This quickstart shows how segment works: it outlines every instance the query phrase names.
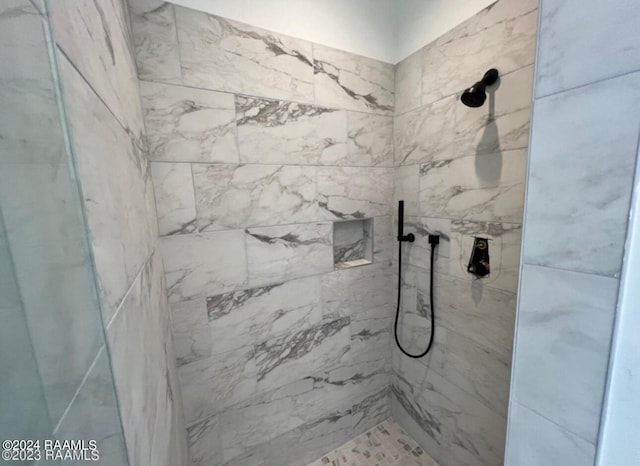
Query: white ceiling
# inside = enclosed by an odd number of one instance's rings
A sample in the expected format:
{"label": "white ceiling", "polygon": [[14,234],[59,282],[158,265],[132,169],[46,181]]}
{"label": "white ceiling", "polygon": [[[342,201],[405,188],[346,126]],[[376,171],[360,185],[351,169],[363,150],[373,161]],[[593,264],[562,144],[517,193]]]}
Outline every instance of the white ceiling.
{"label": "white ceiling", "polygon": [[169,0],[174,3],[274,31],[391,63],[396,63],[497,0]]}

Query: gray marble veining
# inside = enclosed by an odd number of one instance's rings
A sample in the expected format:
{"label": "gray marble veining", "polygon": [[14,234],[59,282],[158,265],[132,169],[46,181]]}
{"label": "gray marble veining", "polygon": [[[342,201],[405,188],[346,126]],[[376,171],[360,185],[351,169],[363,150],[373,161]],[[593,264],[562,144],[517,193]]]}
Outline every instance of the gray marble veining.
{"label": "gray marble veining", "polygon": [[392,65],[368,58],[351,54],[340,50],[314,44],[313,48],[314,64],[314,78],[316,103],[328,106],[379,114],[393,114],[394,94],[394,70]]}
{"label": "gray marble veining", "polygon": [[202,231],[211,231],[227,229],[311,222],[322,218],[318,203],[317,182],[317,167],[282,165],[224,165],[194,164],[192,169],[196,203],[198,229]]}
{"label": "gray marble veining", "polygon": [[[524,245],[523,258],[526,263],[612,276],[616,276],[620,271],[636,154],[640,116],[637,111],[640,101],[640,72],[541,99],[536,102],[531,147],[530,175],[528,183],[527,240]],[[559,195],[564,202],[556,202]]]}
{"label": "gray marble veining", "polygon": [[175,6],[183,80],[184,84],[202,88],[313,103],[313,63],[311,43],[197,11]]}
{"label": "gray marble veining", "polygon": [[236,139],[235,110],[233,95],[224,93],[173,85],[169,85],[142,81],[140,87],[149,147],[149,158],[154,161],[181,162],[220,162],[231,163],[238,162]]}
{"label": "gray marble veining", "polygon": [[331,224],[327,223],[310,223],[308,224],[254,228],[245,229],[245,234],[249,282],[253,285],[276,283],[286,280],[333,271]]}
{"label": "gray marble veining", "polygon": [[[592,443],[596,443],[600,423],[601,403],[604,393],[612,329],[619,284],[616,279],[533,266],[524,264],[519,309],[516,352],[514,356],[514,384],[513,399]],[[542,296],[538,290],[546,290]]]}
{"label": "gray marble veining", "polygon": [[236,106],[238,130],[238,141],[241,161],[249,163],[279,163],[313,165],[343,165],[348,164],[349,153],[347,129],[347,115],[344,111],[287,101],[270,100],[240,96],[236,96]]}
{"label": "gray marble veining", "polygon": [[151,169],[157,210],[159,235],[163,236],[182,233],[193,233],[196,229],[196,210],[193,185],[192,169],[190,164],[182,163],[151,163]]}

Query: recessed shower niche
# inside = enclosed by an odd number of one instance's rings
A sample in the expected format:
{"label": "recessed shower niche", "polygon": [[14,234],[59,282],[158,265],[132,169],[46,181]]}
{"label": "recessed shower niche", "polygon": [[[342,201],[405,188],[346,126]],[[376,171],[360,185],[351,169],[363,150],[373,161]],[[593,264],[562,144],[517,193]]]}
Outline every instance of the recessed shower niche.
{"label": "recessed shower niche", "polygon": [[340,269],[365,265],[373,263],[373,224],[372,219],[361,219],[357,220],[336,222],[333,223],[333,245],[334,267]]}

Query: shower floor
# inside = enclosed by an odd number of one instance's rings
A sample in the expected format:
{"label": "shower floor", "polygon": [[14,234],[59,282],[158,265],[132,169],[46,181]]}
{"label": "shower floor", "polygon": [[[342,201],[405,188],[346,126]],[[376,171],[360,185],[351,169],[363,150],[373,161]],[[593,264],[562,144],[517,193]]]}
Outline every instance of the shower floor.
{"label": "shower floor", "polygon": [[439,466],[393,419],[389,419],[380,424],[312,463],[308,466]]}

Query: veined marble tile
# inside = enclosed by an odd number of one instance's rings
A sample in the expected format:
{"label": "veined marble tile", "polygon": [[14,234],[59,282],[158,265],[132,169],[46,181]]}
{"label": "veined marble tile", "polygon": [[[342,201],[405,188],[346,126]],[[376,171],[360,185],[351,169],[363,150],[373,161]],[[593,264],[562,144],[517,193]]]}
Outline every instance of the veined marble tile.
{"label": "veined marble tile", "polygon": [[215,16],[177,6],[175,10],[184,84],[198,87],[266,97],[309,102],[313,102],[313,78],[312,47],[311,43]]}
{"label": "veined marble tile", "polygon": [[[347,442],[353,437],[351,411],[347,405],[338,409],[328,411],[321,417],[296,428],[264,443],[256,448],[267,465],[307,466],[310,462],[334,448]],[[237,466],[243,466],[247,463],[242,463]]]}
{"label": "veined marble tile", "polygon": [[537,79],[536,90],[538,97],[573,88],[640,69],[637,58],[640,53],[640,43],[636,35],[637,24],[635,20],[640,14],[640,5],[632,1],[624,2],[615,6],[595,1],[545,1],[542,6],[539,42]]}
{"label": "veined marble tile", "polygon": [[[118,408],[113,385],[113,378],[106,350],[103,345],[94,363],[83,382],[78,388],[77,393],[57,428],[54,434],[55,439],[64,440],[92,439],[96,441],[102,459],[113,464],[127,464],[126,452]],[[56,463],[52,460],[52,465]]]}
{"label": "veined marble tile", "polygon": [[349,164],[355,166],[376,166],[393,167],[394,163],[393,148],[393,118],[388,116],[379,115],[349,111],[347,115],[348,141],[349,157]]}
{"label": "veined marble tile", "polygon": [[218,232],[186,235],[177,235],[161,238],[161,247],[165,265],[169,301],[173,303],[196,297],[209,296],[215,293],[222,293],[242,287],[247,277],[247,269],[244,236],[242,230],[230,230]]}
{"label": "veined marble tile", "polygon": [[173,85],[168,85],[142,81],[140,85],[142,101],[149,145],[150,160],[176,162],[218,162],[233,163],[239,161],[236,140],[235,108],[233,95],[224,93]]}
{"label": "veined marble tile", "polygon": [[[397,64],[395,66],[395,108],[396,116],[421,106],[422,88],[422,48]],[[431,73],[431,70],[426,71]]]}
{"label": "veined marble tile", "polygon": [[370,429],[379,424],[390,416],[389,396],[390,390],[388,386],[382,387],[382,389],[375,391],[364,397],[354,404],[352,408],[353,430],[353,434],[357,435]]}
{"label": "veined marble tile", "polygon": [[210,351],[216,354],[252,344],[260,344],[276,336],[296,334],[322,322],[321,290],[319,277],[310,277],[269,286],[227,293],[206,298],[205,326],[209,336]]}
{"label": "veined marble tile", "polygon": [[[405,269],[409,266],[419,267],[428,273],[431,269],[430,263],[431,251],[431,244],[429,244],[429,235],[440,235],[440,241],[435,250],[434,260],[435,270],[439,273],[446,274],[450,273],[452,257],[451,251],[452,245],[452,221],[447,219],[430,218],[405,216],[404,230],[405,234],[412,233],[416,237],[413,243],[404,242],[402,246],[403,262],[403,268]],[[393,256],[395,261],[397,261],[399,248],[395,247]],[[394,272],[397,267],[397,262],[394,265]]]}
{"label": "veined marble tile", "polygon": [[297,381],[239,404],[223,412],[220,416],[220,421],[225,427],[221,433],[222,443],[222,450],[226,462],[242,454],[252,447],[262,444],[296,428],[306,424],[326,417],[328,413],[346,404],[343,400],[328,400],[322,378],[306,377]]}
{"label": "veined marble tile", "polygon": [[335,397],[347,400],[354,404],[362,402],[367,397],[382,390],[388,390],[390,382],[390,366],[388,358],[383,358],[367,361],[353,361],[334,367],[327,371],[325,379],[325,383],[328,391],[332,393]]}
{"label": "veined marble tile", "polygon": [[[522,230],[521,224],[491,223],[457,220],[452,220],[451,225],[451,263],[450,274],[463,279],[473,278],[482,281],[485,285],[514,293],[517,292],[520,261]],[[476,236],[488,239],[491,270],[490,275],[479,279],[474,278],[466,269],[473,249],[474,241]]]}
{"label": "veined marble tile", "polygon": [[[435,306],[436,326],[442,325],[460,334],[477,342],[483,346],[496,351],[504,356],[510,356],[512,351],[516,301],[516,295],[512,293],[484,286],[481,282],[470,280],[463,280],[453,277],[436,274],[434,278],[435,290],[434,300]],[[423,296],[428,300],[428,290],[419,289]],[[427,282],[426,277],[417,285],[422,289],[422,284]]]}
{"label": "veined marble tile", "polygon": [[483,404],[443,378],[434,371],[428,371],[426,379],[417,400],[418,405],[424,406],[439,427],[443,438],[441,456],[433,458],[441,465],[446,466],[488,464],[498,464],[502,463],[505,445],[506,419],[488,408]]}
{"label": "veined marble tile", "polygon": [[209,231],[256,226],[311,222],[323,218],[318,204],[317,183],[317,167],[271,165],[220,165],[194,164],[192,168],[194,180],[198,226],[200,230]]}
{"label": "veined marble tile", "polygon": [[181,71],[174,8],[173,4],[162,0],[132,0],[128,2],[129,7],[133,40],[135,48],[135,55],[139,79],[164,82],[181,83]]}
{"label": "veined marble tile", "polygon": [[187,433],[191,462],[192,466],[221,466],[223,461],[220,437],[220,430],[225,427],[219,425],[219,416],[212,416],[196,422],[187,427]]}
{"label": "veined marble tile", "polygon": [[456,131],[455,122],[456,107],[462,104],[453,96],[452,96],[394,117],[394,139],[395,165],[405,165],[455,157],[456,151],[454,144]]}
{"label": "veined marble tile", "polygon": [[305,330],[272,339],[255,346],[255,361],[257,368],[257,374],[258,390],[267,391],[293,382],[301,376],[320,373],[345,361],[345,356],[350,350],[350,338],[349,317],[336,320],[325,322]]}
{"label": "veined marble tile", "polygon": [[350,325],[351,337],[351,350],[349,356],[350,361],[357,363],[365,361],[382,360],[390,361],[389,350],[391,343],[392,322],[391,311],[389,315],[381,318],[374,318],[353,320]]}
{"label": "veined marble tile", "polygon": [[[422,105],[427,104],[461,92],[483,76],[487,69],[494,67],[503,75],[533,63],[535,52],[538,0],[528,0],[519,2],[502,0],[491,5],[462,24],[445,34],[423,49],[422,66]],[[464,64],[462,73],[460,63]]]}
{"label": "veined marble tile", "polygon": [[321,276],[322,286],[323,311],[325,319],[330,320],[342,317],[350,317],[352,321],[364,319],[392,317],[393,296],[392,273],[390,262],[384,262],[366,266],[338,270]]}
{"label": "veined marble tile", "polygon": [[384,216],[382,217],[375,217],[373,220],[373,254],[374,262],[386,262],[392,259],[396,244],[394,240],[395,238],[395,234],[393,220],[393,216]]}
{"label": "veined marble tile", "polygon": [[184,233],[193,233],[196,229],[196,212],[191,164],[183,163],[151,163],[151,169],[157,210],[159,234],[163,236]]}
{"label": "veined marble tile", "polygon": [[[180,392],[175,379],[174,358],[169,330],[169,315],[164,284],[162,262],[159,253],[155,251],[132,286],[123,303],[107,330],[114,376],[130,464],[158,464],[164,466],[173,465],[175,458],[168,450],[168,444],[175,445],[177,440],[176,435],[184,436],[177,396]],[[184,460],[177,464],[185,464]]]}
{"label": "veined marble tile", "polygon": [[596,447],[590,443],[544,418],[527,408],[513,401],[510,410],[510,423],[505,465],[512,466],[537,466],[542,464],[550,466],[581,466],[594,464],[596,453]]}
{"label": "veined marble tile", "polygon": [[256,228],[250,228],[245,230],[249,279],[251,286],[256,285],[276,283],[286,280],[328,272],[333,270],[332,232],[331,223],[310,223],[308,224]]}
{"label": "veined marble tile", "polygon": [[521,222],[524,203],[524,184],[526,169],[526,150],[515,150],[502,153],[485,154],[457,159],[430,162],[420,165],[420,214],[425,217],[448,218],[483,221],[497,221],[517,223]]}
{"label": "veined marble tile", "polygon": [[449,329],[440,326],[436,330],[433,351],[428,360],[428,366],[450,382],[473,396],[497,413],[506,418],[509,398],[509,391],[511,356],[502,354],[485,347]]}
{"label": "veined marble tile", "polygon": [[[414,419],[398,400],[393,392],[392,393],[390,404],[390,410],[392,414],[392,419],[399,424],[403,430],[409,433],[412,439],[414,439],[420,446],[431,458],[438,456],[441,449],[439,444],[430,437]],[[408,407],[414,407],[406,401],[408,400],[403,400]],[[437,466],[434,459],[433,463]]]}
{"label": "veined marble tile", "polygon": [[397,213],[398,203],[401,199],[404,201],[404,210],[405,216],[419,216],[419,190],[420,168],[420,164],[412,164],[414,165],[397,166],[394,171],[394,202],[392,207],[395,214]]}
{"label": "veined marble tile", "polygon": [[347,129],[347,115],[344,111],[293,102],[263,99],[236,95],[236,105],[240,159],[244,163],[262,163],[347,165],[349,161],[349,151]]}
{"label": "veined marble tile", "polygon": [[313,44],[315,97],[317,104],[371,113],[386,114],[393,114],[394,106],[394,65],[320,45]]}
{"label": "veined marble tile", "polygon": [[318,190],[320,207],[325,210],[325,214],[328,219],[353,219],[369,217],[391,215],[392,211],[389,201],[393,195],[393,169],[387,168],[321,167],[318,171]]}
{"label": "veined marble tile", "polygon": [[107,106],[130,135],[139,147],[143,147],[144,126],[140,101],[137,73],[133,55],[133,48],[124,4],[119,0],[107,0],[99,3],[87,1],[69,2],[58,1],[48,2],[48,11],[53,31],[54,40]]}
{"label": "veined marble tile", "polygon": [[171,305],[171,310],[172,332],[175,345],[176,358],[178,366],[181,366],[197,360],[206,359],[212,355],[212,343],[208,324],[206,304],[204,298],[197,299],[175,303]]}
{"label": "veined marble tile", "polygon": [[209,358],[193,362],[179,367],[178,371],[185,417],[187,424],[210,417],[237,403],[243,402],[255,395],[257,386],[257,369],[253,345],[224,353],[215,355]]}
{"label": "veined marble tile", "polygon": [[640,105],[640,72],[538,100],[535,105],[534,128],[532,133],[526,225],[527,229],[527,240],[524,245],[523,261],[532,264],[612,276],[617,276],[620,272],[637,148],[637,141],[640,118],[637,109]]}
{"label": "veined marble tile", "polygon": [[487,89],[487,101],[483,107],[477,108],[470,108],[457,101],[455,108],[455,153],[459,156],[483,154],[525,148],[529,145],[529,132],[530,112],[532,96],[533,66],[527,66],[516,71],[500,77],[499,83]]}
{"label": "veined marble tile", "polygon": [[96,266],[105,322],[109,322],[121,300],[150,254],[157,236],[157,223],[153,190],[148,162],[144,154],[69,62],[61,53],[58,58],[71,132],[72,146],[76,155],[85,203],[86,214]]}
{"label": "veined marble tile", "polygon": [[[619,283],[617,279],[525,265],[523,271],[518,317],[517,346],[514,365],[513,399],[587,440],[595,444],[597,439],[609,357],[609,351]],[[539,290],[545,290],[542,296]]]}

